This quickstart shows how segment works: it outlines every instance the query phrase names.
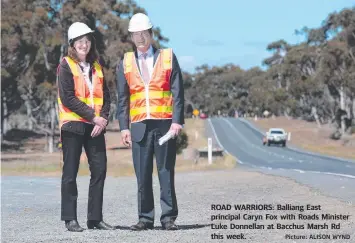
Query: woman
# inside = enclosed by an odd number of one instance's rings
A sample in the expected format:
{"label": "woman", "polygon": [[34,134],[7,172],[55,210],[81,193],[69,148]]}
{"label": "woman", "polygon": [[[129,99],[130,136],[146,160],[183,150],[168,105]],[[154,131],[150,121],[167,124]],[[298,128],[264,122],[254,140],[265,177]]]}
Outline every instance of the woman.
{"label": "woman", "polygon": [[107,163],[106,148],[104,135],[110,108],[110,98],[109,91],[105,82],[101,66],[98,62],[98,56],[92,30],[84,23],[76,22],[69,27],[68,34],[69,47],[67,56],[63,58],[58,68],[57,76],[59,99],[58,97],[59,113],[59,124],[61,135],[63,155],[63,168],[61,190],[61,220],[65,221],[65,226],[69,231],[80,232],[84,230],[79,224],[77,220],[77,200],[78,194],[76,180],[83,146],[84,147],[88,160],[91,176],[89,188],[89,193],[87,219],[87,227],[90,229],[96,228],[109,230],[114,228],[103,221],[102,211],[104,183],[106,177]]}

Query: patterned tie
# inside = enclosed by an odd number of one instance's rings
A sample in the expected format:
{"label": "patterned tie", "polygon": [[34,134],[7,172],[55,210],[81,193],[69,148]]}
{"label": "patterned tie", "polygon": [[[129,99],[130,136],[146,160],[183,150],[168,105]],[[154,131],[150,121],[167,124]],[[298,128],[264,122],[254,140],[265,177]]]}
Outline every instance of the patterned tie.
{"label": "patterned tie", "polygon": [[146,84],[148,84],[150,79],[149,74],[149,73],[146,60],[147,54],[148,53],[144,53],[143,55],[142,53],[142,59],[141,70],[142,76]]}

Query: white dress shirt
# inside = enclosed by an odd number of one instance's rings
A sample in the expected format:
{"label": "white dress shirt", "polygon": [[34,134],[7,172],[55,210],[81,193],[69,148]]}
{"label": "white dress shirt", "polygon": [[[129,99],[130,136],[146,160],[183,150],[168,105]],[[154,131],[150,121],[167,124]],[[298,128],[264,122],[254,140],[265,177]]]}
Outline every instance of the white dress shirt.
{"label": "white dress shirt", "polygon": [[88,87],[90,92],[91,105],[92,109],[94,107],[93,92],[93,84],[91,79],[90,81],[90,69],[91,67],[89,63],[85,62],[80,62],[79,64],[81,68],[81,71],[84,77],[86,83]]}
{"label": "white dress shirt", "polygon": [[[154,59],[154,55],[152,46],[150,46],[146,53],[147,53],[146,61],[148,69],[149,76],[150,78],[152,77],[153,67]],[[144,53],[137,50],[138,57],[138,61],[140,70],[142,70],[142,63],[143,55]]]}
{"label": "white dress shirt", "polygon": [[[146,53],[147,53],[146,61],[148,69],[149,76],[150,78],[152,77],[153,67],[154,59],[154,55],[152,46],[150,46]],[[140,70],[142,70],[142,63],[143,55],[144,53],[138,50],[137,49],[138,61]],[[126,130],[122,130],[122,132],[125,131],[129,131],[129,129],[124,129]]]}

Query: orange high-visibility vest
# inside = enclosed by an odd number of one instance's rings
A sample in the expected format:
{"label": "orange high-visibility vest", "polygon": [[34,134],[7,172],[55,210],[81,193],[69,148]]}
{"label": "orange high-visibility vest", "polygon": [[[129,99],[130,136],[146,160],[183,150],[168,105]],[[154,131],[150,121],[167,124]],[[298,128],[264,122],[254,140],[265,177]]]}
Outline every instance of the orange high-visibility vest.
{"label": "orange high-visibility vest", "polygon": [[134,53],[135,52],[129,52],[125,54],[123,62],[124,73],[130,90],[130,118],[132,123],[142,121],[146,119],[172,119],[173,103],[172,93],[170,90],[170,78],[172,70],[172,49],[161,49],[159,55],[157,58],[152,74],[151,78],[148,84],[145,83],[139,71]]}
{"label": "orange high-visibility vest", "polygon": [[[102,108],[103,104],[103,74],[101,65],[95,61],[93,65],[92,77],[93,91],[91,95],[90,92],[88,85],[87,85],[83,74],[80,69],[79,64],[69,57],[64,58],[69,65],[71,71],[73,75],[75,96],[81,101],[95,110],[95,116],[100,116],[100,112]],[[59,90],[58,92],[59,121],[59,129],[65,123],[71,121],[79,121],[89,123],[91,123],[74,112],[73,112],[68,108],[63,105],[59,96]]]}

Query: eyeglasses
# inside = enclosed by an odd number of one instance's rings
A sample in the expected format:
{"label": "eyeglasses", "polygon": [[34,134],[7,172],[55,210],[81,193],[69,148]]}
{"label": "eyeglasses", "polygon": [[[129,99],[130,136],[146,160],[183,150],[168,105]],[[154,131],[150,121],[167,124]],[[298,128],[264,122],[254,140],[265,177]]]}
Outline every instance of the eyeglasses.
{"label": "eyeglasses", "polygon": [[132,33],[133,38],[134,37],[138,37],[142,35],[142,36],[147,37],[150,35],[149,31],[147,30],[143,30],[145,31],[141,31]]}

